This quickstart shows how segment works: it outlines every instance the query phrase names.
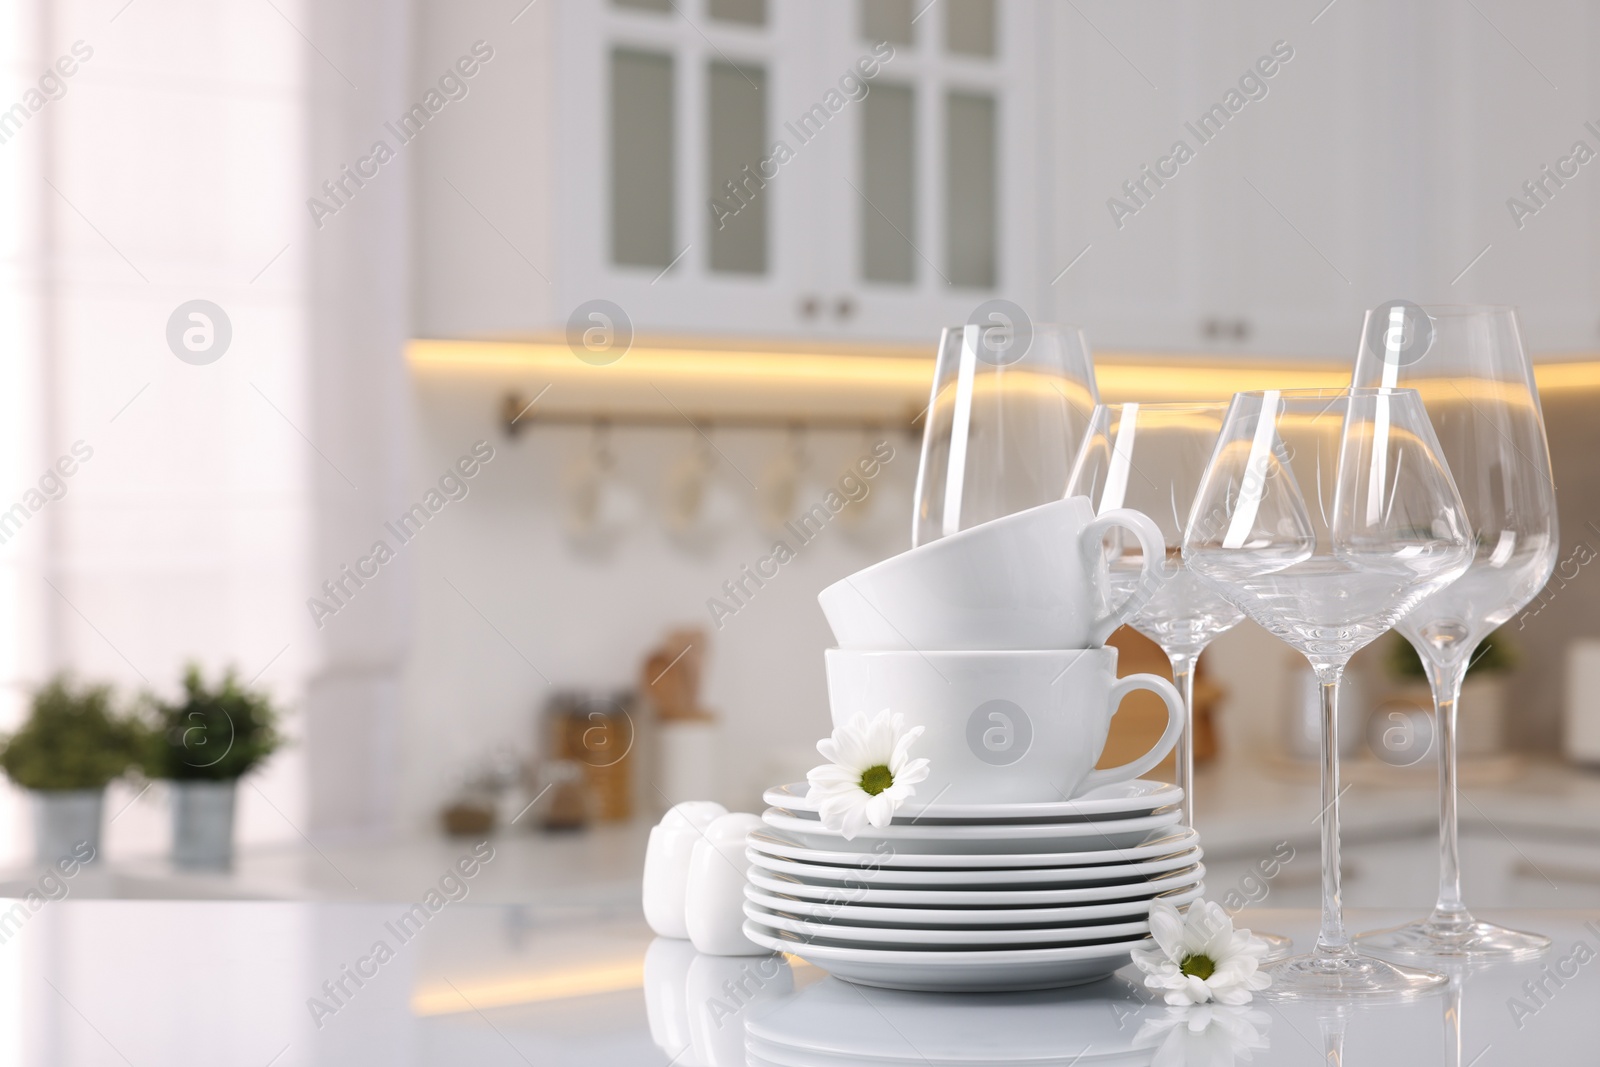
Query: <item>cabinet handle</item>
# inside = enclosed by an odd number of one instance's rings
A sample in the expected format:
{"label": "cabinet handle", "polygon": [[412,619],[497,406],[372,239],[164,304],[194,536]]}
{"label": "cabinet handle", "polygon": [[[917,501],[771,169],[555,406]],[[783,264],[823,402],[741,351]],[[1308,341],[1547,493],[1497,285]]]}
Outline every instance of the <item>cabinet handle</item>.
{"label": "cabinet handle", "polygon": [[850,296],[842,296],[837,299],[835,306],[835,316],[841,320],[850,320],[856,312],[856,304]]}
{"label": "cabinet handle", "polygon": [[1201,334],[1206,340],[1221,340],[1246,341],[1250,336],[1253,330],[1249,320],[1242,318],[1225,319],[1217,318],[1202,319]]}
{"label": "cabinet handle", "polygon": [[815,319],[821,311],[821,301],[816,296],[806,296],[801,299],[799,305],[799,313],[802,318],[808,320]]}

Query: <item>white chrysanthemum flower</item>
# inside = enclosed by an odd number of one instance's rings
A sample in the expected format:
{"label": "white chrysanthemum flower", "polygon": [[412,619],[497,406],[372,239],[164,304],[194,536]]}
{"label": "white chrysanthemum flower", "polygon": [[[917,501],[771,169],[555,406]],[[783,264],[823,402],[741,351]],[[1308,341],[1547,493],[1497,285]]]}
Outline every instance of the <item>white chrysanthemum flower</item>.
{"label": "white chrysanthemum flower", "polygon": [[914,795],[914,784],[925,779],[930,769],[927,758],[909,759],[909,747],[925,731],[922,725],[906,730],[903,716],[885,709],[869,720],[864,713],[816,744],[819,752],[830,762],[809,771],[807,800],[818,803],[821,820],[828,828],[841,831],[848,840],[855,837],[866,825],[885,827],[905,800]]}
{"label": "white chrysanthemum flower", "polygon": [[1221,906],[1208,900],[1195,902],[1184,917],[1167,901],[1155,901],[1150,912],[1151,939],[1132,949],[1133,960],[1145,976],[1146,988],[1163,991],[1167,1005],[1203,1004],[1211,1001],[1229,1006],[1249,1003],[1254,992],[1270,986],[1270,976],[1259,971],[1259,963],[1269,948],[1264,940],[1252,936],[1249,930],[1234,931],[1231,918]]}

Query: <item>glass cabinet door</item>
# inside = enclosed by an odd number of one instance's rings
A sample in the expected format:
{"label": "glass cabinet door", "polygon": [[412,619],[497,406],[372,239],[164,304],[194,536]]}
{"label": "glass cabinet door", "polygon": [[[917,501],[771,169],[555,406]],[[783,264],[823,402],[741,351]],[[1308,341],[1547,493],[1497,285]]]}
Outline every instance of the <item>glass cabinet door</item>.
{"label": "glass cabinet door", "polygon": [[563,140],[587,162],[568,169],[556,210],[570,207],[574,217],[556,220],[564,235],[567,304],[603,297],[621,305],[638,331],[695,335],[772,333],[795,318],[795,296],[806,261],[794,248],[795,228],[784,221],[801,199],[786,160],[774,150],[778,124],[814,50],[804,5],[796,0],[592,0],[566,6],[556,96],[562,105]]}
{"label": "glass cabinet door", "polygon": [[1038,43],[1028,31],[1034,6],[1027,0],[826,0],[828,46],[839,68],[868,57],[879,67],[864,96],[844,111],[833,166],[817,199],[835,221],[822,275],[830,287],[846,286],[855,314],[836,328],[863,335],[931,341],[941,326],[962,321],[983,301],[1001,295],[1028,307],[1037,303],[1035,191],[1038,183],[1033,76]]}
{"label": "glass cabinet door", "polygon": [[697,334],[823,336],[928,341],[947,323],[963,321],[981,301],[1001,294],[1026,306],[1034,302],[1036,153],[1033,103],[1027,92],[1039,43],[1028,33],[1035,0],[594,0],[562,7],[573,47],[557,58],[564,142],[600,166],[571,168],[556,203],[575,212],[562,226],[567,305],[604,297],[624,307],[636,330]]}

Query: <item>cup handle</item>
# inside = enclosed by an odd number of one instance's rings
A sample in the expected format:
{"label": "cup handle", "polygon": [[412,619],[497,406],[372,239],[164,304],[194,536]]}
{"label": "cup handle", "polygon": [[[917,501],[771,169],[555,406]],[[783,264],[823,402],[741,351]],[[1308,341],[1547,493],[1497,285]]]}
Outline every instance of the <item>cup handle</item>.
{"label": "cup handle", "polygon": [[1165,702],[1169,715],[1167,727],[1153,748],[1137,759],[1116,767],[1092,770],[1084,781],[1083,792],[1096,787],[1137,778],[1152,769],[1172,750],[1184,728],[1186,717],[1182,698],[1172,683],[1155,674],[1138,674],[1121,678],[1114,683],[1110,690],[1111,714],[1115,715],[1123,700],[1129,693],[1140,690],[1153,692]]}
{"label": "cup handle", "polygon": [[[1121,508],[1104,512],[1084,527],[1080,542],[1086,555],[1092,560],[1098,556],[1101,539],[1108,530],[1119,527],[1129,530],[1139,542],[1142,552],[1142,565],[1136,589],[1093,621],[1090,634],[1092,644],[1099,647],[1136,610],[1138,600],[1146,591],[1154,572],[1165,565],[1166,543],[1160,528],[1146,515],[1133,509]],[[1097,561],[1089,572],[1098,573]]]}

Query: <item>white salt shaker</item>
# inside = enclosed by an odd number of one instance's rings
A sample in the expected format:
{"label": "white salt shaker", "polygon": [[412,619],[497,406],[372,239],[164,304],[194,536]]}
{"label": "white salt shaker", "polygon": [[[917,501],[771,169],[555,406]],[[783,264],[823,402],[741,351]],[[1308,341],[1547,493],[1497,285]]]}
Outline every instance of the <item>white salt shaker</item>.
{"label": "white salt shaker", "polygon": [[686,801],[673,806],[650,833],[644,865],[642,896],[643,911],[647,922],[654,932],[662,937],[685,938],[689,936],[685,921],[685,892],[693,847],[713,822],[728,813],[722,805],[712,801]]}
{"label": "white salt shaker", "polygon": [[747,834],[763,825],[760,817],[753,814],[733,813],[718,817],[694,846],[689,866],[685,914],[688,935],[695,948],[703,954],[722,956],[766,955],[770,951],[751,942],[743,933],[746,877],[750,863],[745,856]]}

